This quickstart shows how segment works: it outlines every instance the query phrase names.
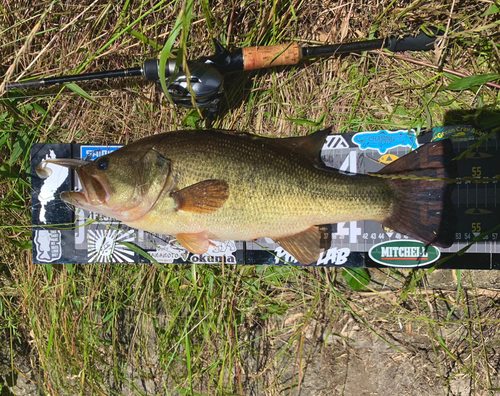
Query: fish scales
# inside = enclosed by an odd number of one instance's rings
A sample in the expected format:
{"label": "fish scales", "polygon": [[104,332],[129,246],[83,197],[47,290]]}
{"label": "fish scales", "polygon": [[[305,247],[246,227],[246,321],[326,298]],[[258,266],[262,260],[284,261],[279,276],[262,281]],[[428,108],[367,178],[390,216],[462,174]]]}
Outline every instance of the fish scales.
{"label": "fish scales", "polygon": [[296,153],[265,144],[265,138],[258,139],[244,136],[205,132],[194,135],[184,132],[171,133],[153,140],[151,147],[166,158],[171,160],[171,170],[177,182],[177,188],[182,189],[204,180],[215,179],[225,180],[229,186],[229,197],[220,209],[210,215],[181,211],[172,211],[174,203],[166,194],[152,211],[139,221],[128,223],[131,227],[142,228],[147,227],[154,232],[170,234],[206,231],[214,238],[250,240],[265,236],[279,237],[298,233],[316,224],[325,224],[362,219],[371,219],[380,221],[387,216],[391,209],[392,191],[385,180],[366,176],[349,176],[315,167]]}
{"label": "fish scales", "polygon": [[[272,238],[304,265],[316,262],[325,247],[319,225],[360,220],[376,220],[399,232],[435,246],[448,247],[452,244],[454,228],[452,205],[448,204],[450,191],[442,178],[452,177],[454,161],[451,143],[446,140],[430,143],[387,165],[376,175],[349,175],[323,168],[319,163],[319,153],[329,130],[323,130],[302,138],[272,139],[243,134],[224,133],[220,131],[180,131],[144,138],[90,162],[72,159],[48,159],[36,168],[40,177],[46,176],[45,163],[56,163],[76,170],[83,190],[61,193],[61,199],[80,208],[118,219],[132,227],[155,233],[173,235],[190,252],[203,255],[209,248],[209,239],[232,240],[252,240],[263,237]],[[413,180],[422,176],[424,180]]]}

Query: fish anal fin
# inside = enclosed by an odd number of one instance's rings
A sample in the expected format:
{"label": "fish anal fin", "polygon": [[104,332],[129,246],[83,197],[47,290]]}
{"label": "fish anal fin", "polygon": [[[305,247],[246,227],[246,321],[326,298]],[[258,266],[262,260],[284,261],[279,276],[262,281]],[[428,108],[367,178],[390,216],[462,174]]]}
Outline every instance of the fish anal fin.
{"label": "fish anal fin", "polygon": [[226,181],[220,180],[205,180],[175,192],[171,195],[175,200],[177,205],[176,209],[191,212],[203,214],[209,214],[213,213],[223,206],[229,196],[229,187]]}
{"label": "fish anal fin", "polygon": [[[384,221],[383,225],[404,234],[428,244],[440,247],[448,247],[453,243],[456,224],[456,218],[450,196],[452,187],[443,180],[405,179],[390,179],[395,191],[395,201],[391,215]],[[456,162],[452,160],[454,156],[451,143],[448,139],[429,143],[406,155],[386,166],[378,173],[390,175],[408,175],[420,177],[428,177],[441,179],[456,177]]]}
{"label": "fish anal fin", "polygon": [[181,233],[174,236],[177,240],[185,249],[194,254],[202,254],[206,253],[209,247],[210,242],[205,231],[198,233]]}
{"label": "fish anal fin", "polygon": [[294,257],[299,263],[307,265],[311,264],[317,261],[322,251],[321,242],[321,234],[319,226],[313,226],[303,231],[293,235],[277,238],[273,240]]}

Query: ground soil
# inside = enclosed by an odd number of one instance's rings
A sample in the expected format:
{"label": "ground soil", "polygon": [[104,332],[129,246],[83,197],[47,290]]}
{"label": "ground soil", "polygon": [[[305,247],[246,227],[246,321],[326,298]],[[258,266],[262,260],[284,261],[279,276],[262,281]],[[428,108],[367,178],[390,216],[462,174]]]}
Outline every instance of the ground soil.
{"label": "ground soil", "polygon": [[[481,336],[486,344],[494,342],[499,326],[484,324],[480,334],[463,323],[464,310],[455,310],[450,321],[446,321],[450,313],[450,302],[456,293],[457,283],[453,271],[434,271],[425,280],[427,290],[422,290],[421,295],[434,296],[425,300],[428,310],[425,314],[431,320],[446,324],[438,329],[448,347],[453,346],[452,357],[437,343],[435,335],[424,325],[415,326],[402,320],[383,320],[382,315],[369,315],[370,311],[394,313],[394,306],[391,301],[400,298],[401,293],[373,279],[378,293],[346,291],[343,295],[350,303],[357,315],[344,310],[333,318],[328,304],[323,304],[306,323],[296,328],[295,323],[304,323],[301,310],[290,310],[285,315],[273,317],[247,328],[247,335],[240,331],[240,336],[257,340],[259,334],[277,330],[278,337],[262,337],[252,345],[253,354],[243,355],[238,369],[244,395],[295,395],[308,396],[331,395],[439,395],[462,396],[495,394],[475,381],[467,370],[472,367],[474,376],[485,383],[486,377],[490,376],[490,389],[500,386],[498,373],[500,358],[494,347],[488,350],[488,369],[477,356],[481,354],[479,339],[475,339],[479,347],[471,346],[467,335],[472,334],[471,339]],[[37,365],[37,357],[29,346],[21,342],[13,345],[14,351],[12,362],[9,345],[4,344],[1,352],[0,377],[4,385],[0,395],[33,395],[42,394],[36,383],[42,380]],[[469,308],[492,320],[497,316],[496,302],[500,294],[500,289],[496,289],[498,274],[492,271],[475,271],[461,283],[465,293],[471,293],[471,283],[475,289]],[[119,394],[164,395],[162,372],[152,367],[146,377],[139,368],[131,366],[128,371],[133,384],[107,384]],[[404,308],[410,310],[422,310],[422,305],[409,299]],[[152,337],[150,363],[154,363],[155,341]],[[470,359],[476,355],[476,363],[471,366]],[[199,389],[200,394],[206,394],[207,389]],[[16,368],[12,375],[12,365]],[[130,338],[124,335],[124,341]]]}

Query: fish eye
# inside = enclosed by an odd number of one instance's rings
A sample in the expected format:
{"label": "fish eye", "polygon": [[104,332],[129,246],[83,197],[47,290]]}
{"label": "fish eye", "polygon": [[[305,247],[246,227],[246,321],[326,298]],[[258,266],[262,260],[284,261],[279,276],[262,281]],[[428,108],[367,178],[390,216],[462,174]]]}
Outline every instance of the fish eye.
{"label": "fish eye", "polygon": [[101,170],[107,170],[108,168],[109,163],[109,159],[106,157],[99,157],[101,158],[97,159],[96,164],[97,168]]}

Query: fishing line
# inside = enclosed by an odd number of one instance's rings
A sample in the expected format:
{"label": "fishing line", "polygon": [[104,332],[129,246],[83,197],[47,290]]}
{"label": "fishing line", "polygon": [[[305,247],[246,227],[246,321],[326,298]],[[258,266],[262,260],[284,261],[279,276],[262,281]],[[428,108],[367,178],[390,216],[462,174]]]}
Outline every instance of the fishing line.
{"label": "fishing line", "polygon": [[500,175],[496,175],[491,177],[480,178],[472,176],[465,176],[462,178],[443,178],[424,176],[408,175],[386,174],[371,173],[367,173],[368,176],[390,179],[414,180],[437,181],[443,181],[447,184],[454,184],[464,182],[470,182],[470,184],[478,184],[487,183],[500,181]]}

